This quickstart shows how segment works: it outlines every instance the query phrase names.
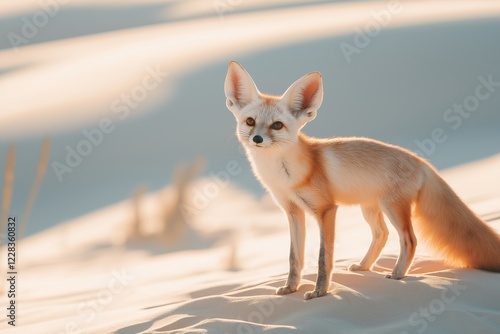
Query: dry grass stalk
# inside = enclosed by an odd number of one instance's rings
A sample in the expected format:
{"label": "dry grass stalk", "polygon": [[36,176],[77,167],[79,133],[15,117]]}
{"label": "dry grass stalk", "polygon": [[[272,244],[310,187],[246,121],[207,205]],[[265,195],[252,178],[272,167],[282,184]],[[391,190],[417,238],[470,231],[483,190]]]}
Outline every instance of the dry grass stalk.
{"label": "dry grass stalk", "polygon": [[164,204],[165,208],[162,214],[162,220],[164,223],[163,231],[159,236],[160,239],[167,244],[173,244],[177,243],[188,228],[189,223],[182,211],[182,208],[186,207],[185,203],[189,186],[201,172],[206,162],[202,158],[198,158],[187,166],[183,165],[179,166],[174,173],[173,186],[175,193],[175,197],[170,205]]}
{"label": "dry grass stalk", "polygon": [[146,189],[144,186],[140,186],[135,189],[132,199],[133,219],[132,224],[127,234],[127,240],[140,240],[143,236],[143,232],[141,227],[144,223],[143,220],[143,216],[141,211],[144,197],[146,193]]}
{"label": "dry grass stalk", "polygon": [[23,212],[20,223],[20,231],[19,238],[21,239],[24,235],[27,223],[31,214],[31,212],[39,190],[47,169],[50,151],[51,141],[49,137],[46,137],[43,142],[41,149],[40,159],[38,165],[36,175],[29,194],[28,199]]}

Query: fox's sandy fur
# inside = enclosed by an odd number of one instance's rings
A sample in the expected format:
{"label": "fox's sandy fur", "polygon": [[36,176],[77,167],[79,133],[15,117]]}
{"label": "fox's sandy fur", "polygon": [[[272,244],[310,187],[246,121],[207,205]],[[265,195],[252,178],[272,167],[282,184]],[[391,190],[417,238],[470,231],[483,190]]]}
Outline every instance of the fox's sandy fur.
{"label": "fox's sandy fur", "polygon": [[243,145],[256,176],[269,191],[287,215],[290,226],[291,241],[290,252],[290,271],[286,285],[277,290],[278,295],[296,291],[300,281],[304,260],[305,226],[305,212],[309,212],[318,220],[321,234],[318,275],[315,290],[305,294],[306,300],[327,294],[333,265],[333,252],[335,216],[338,205],[359,204],[373,234],[372,242],[367,253],[360,263],[351,265],[349,270],[369,270],[377,259],[386,242],[388,233],[383,217],[384,213],[399,233],[401,251],[390,278],[401,279],[406,275],[414,256],[417,241],[413,231],[412,216],[416,218],[423,237],[455,265],[500,272],[500,237],[468,208],[427,161],[402,148],[366,138],[342,138],[320,139],[307,136],[300,131],[305,124],[315,118],[317,110],[321,104],[323,92],[321,75],[315,71],[298,80],[280,97],[261,94],[248,74],[237,62],[230,62],[225,87],[228,107],[237,119],[237,137]]}

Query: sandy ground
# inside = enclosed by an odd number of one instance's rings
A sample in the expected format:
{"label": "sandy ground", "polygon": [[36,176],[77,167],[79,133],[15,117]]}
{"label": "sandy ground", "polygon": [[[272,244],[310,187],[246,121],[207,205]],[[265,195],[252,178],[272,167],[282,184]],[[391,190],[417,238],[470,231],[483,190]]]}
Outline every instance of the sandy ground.
{"label": "sandy ground", "polygon": [[[265,197],[259,200],[250,194],[226,184],[203,208],[188,216],[189,224],[173,243],[166,245],[154,224],[164,216],[157,210],[173,199],[171,187],[159,193],[146,195],[140,201],[143,237],[130,238],[131,225],[136,221],[132,202],[124,202],[79,218],[29,238],[20,244],[18,328],[7,328],[6,320],[2,318],[2,333],[258,333],[285,333],[293,330],[299,333],[498,333],[500,329],[500,295],[499,274],[475,270],[450,268],[426,250],[425,240],[420,240],[416,257],[408,277],[399,282],[384,278],[394,265],[398,250],[398,240],[392,228],[389,241],[372,272],[355,273],[346,271],[348,265],[361,259],[371,240],[370,232],[357,207],[340,208],[335,247],[335,266],[330,293],[325,297],[309,301],[302,300],[304,292],[312,289],[315,279],[318,244],[318,231],[314,222],[309,218],[305,276],[299,291],[289,296],[277,296],[274,291],[286,281],[288,244],[287,224],[284,215]],[[488,224],[500,232],[500,177],[500,155],[489,159],[458,167],[444,173],[445,177],[457,191]],[[195,193],[215,183],[210,179],[196,181],[190,191]]]}

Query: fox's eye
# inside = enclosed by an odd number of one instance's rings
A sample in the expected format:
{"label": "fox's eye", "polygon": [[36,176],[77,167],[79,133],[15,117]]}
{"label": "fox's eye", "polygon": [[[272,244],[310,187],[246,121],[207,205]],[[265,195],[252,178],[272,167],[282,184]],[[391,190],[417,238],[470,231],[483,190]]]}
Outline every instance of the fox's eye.
{"label": "fox's eye", "polygon": [[247,117],[246,124],[249,126],[254,126],[255,124],[255,120],[253,118],[249,117],[248,119]]}
{"label": "fox's eye", "polygon": [[271,126],[271,128],[275,130],[279,130],[283,128],[283,123],[278,121],[276,122],[274,122]]}

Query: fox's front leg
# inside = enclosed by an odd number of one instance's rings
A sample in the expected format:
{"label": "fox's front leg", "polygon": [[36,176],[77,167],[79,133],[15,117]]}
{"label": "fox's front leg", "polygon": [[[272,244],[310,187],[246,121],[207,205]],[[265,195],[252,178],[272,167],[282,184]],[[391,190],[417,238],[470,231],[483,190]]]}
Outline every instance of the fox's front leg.
{"label": "fox's front leg", "polygon": [[288,278],[285,286],[278,288],[277,294],[282,295],[292,293],[296,291],[301,280],[301,275],[304,264],[304,255],[306,231],[305,222],[305,215],[304,211],[292,203],[289,203],[285,210],[287,210],[287,217],[289,222],[290,232],[290,254],[289,258],[290,268]]}
{"label": "fox's front leg", "polygon": [[318,264],[318,274],[315,289],[304,294],[304,299],[308,300],[326,295],[330,285],[331,275],[333,268],[333,255],[335,231],[335,219],[337,208],[336,206],[328,209],[318,216],[318,220],[321,236],[321,240]]}

